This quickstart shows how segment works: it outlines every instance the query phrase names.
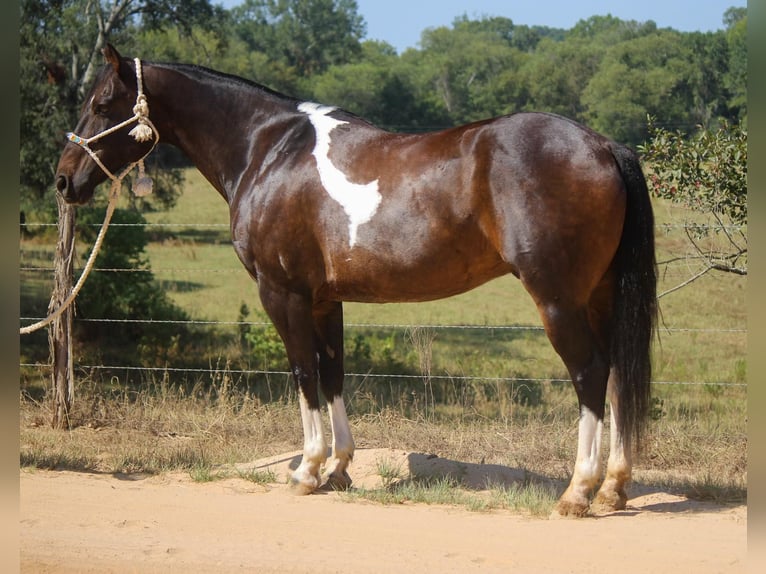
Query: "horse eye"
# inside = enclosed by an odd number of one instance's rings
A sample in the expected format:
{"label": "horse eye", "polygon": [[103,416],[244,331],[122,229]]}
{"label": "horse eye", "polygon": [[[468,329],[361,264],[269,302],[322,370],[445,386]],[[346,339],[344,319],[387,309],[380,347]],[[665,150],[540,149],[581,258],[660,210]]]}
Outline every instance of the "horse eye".
{"label": "horse eye", "polygon": [[93,108],[93,112],[97,115],[102,116],[106,116],[108,113],[108,108],[106,105],[102,104],[95,104]]}

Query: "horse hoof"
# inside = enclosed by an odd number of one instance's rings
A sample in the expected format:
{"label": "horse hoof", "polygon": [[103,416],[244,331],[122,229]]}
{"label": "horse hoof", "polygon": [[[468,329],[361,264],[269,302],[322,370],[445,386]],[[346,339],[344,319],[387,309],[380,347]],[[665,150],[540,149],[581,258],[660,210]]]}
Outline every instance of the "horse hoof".
{"label": "horse hoof", "polygon": [[605,514],[626,509],[627,497],[625,491],[599,491],[591,504],[591,512],[599,514]]}
{"label": "horse hoof", "polygon": [[293,494],[301,496],[308,495],[316,491],[319,485],[317,479],[312,477],[309,479],[301,479],[293,476],[289,482],[289,486],[290,490]]}
{"label": "horse hoof", "polygon": [[556,505],[555,509],[552,513],[551,518],[556,518],[567,517],[578,518],[587,516],[589,512],[589,505],[586,503],[577,503],[566,500],[559,500]]}
{"label": "horse hoof", "polygon": [[334,472],[329,474],[325,477],[325,482],[323,487],[335,491],[344,491],[349,489],[352,483],[352,480],[347,472],[345,470],[341,473]]}

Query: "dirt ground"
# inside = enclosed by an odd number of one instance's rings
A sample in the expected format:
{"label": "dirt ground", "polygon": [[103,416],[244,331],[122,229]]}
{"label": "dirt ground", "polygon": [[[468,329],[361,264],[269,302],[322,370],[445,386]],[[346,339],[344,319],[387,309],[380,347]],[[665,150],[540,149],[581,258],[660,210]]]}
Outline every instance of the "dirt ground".
{"label": "dirt ground", "polygon": [[[126,476],[52,471],[20,471],[20,544],[22,573],[173,573],[196,574],[240,572],[275,573],[501,572],[559,573],[570,572],[693,572],[697,574],[746,571],[747,507],[722,507],[648,489],[633,488],[627,510],[606,516],[574,519],[533,518],[508,511],[472,512],[461,508],[410,504],[387,506],[345,498],[331,491],[298,498],[283,483],[262,485],[236,478],[206,483],[193,482],[186,473],[157,476]],[[455,472],[479,489],[489,475],[494,482],[512,482],[519,471],[498,466],[466,464],[413,453],[382,449],[359,449],[350,470],[357,486],[375,487],[380,483],[378,461],[402,465],[403,472]],[[297,452],[253,462],[245,468],[271,469],[281,481],[300,458]]]}

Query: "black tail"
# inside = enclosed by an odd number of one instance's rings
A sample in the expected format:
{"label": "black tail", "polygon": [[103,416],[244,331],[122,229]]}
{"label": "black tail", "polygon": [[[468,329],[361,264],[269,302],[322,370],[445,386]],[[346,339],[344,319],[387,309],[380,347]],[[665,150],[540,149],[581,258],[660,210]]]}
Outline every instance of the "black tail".
{"label": "black tail", "polygon": [[656,282],[657,278],[654,237],[654,218],[646,182],[637,155],[627,147],[615,143],[612,151],[621,172],[627,193],[626,213],[621,240],[615,258],[617,281],[613,320],[611,352],[611,366],[616,371],[619,402],[619,430],[627,439],[631,434],[639,445],[650,405],[651,356],[650,349],[657,321]]}

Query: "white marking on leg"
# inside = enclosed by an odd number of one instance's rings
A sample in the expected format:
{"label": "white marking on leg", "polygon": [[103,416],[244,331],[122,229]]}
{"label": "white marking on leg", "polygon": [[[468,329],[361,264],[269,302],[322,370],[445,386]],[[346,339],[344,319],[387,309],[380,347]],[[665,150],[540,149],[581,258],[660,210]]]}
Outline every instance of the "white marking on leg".
{"label": "white marking on leg", "polygon": [[351,480],[346,471],[349,464],[353,457],[355,447],[350,428],[343,398],[339,396],[328,402],[332,434],[332,458],[327,466],[326,473],[327,479],[332,487],[344,489],[351,485]]}
{"label": "white marking on leg", "polygon": [[310,408],[303,392],[299,390],[299,401],[304,433],[304,445],[302,461],[292,476],[292,480],[307,492],[314,490],[319,486],[319,470],[327,457],[327,445],[325,440],[320,411]]}
{"label": "white marking on leg", "polygon": [[330,412],[331,427],[333,436],[332,440],[333,456],[348,461],[352,459],[355,447],[350,428],[343,398],[340,395],[327,405]]}
{"label": "white marking on leg", "polygon": [[610,405],[610,450],[607,465],[606,476],[593,503],[603,511],[612,511],[621,509],[626,506],[627,498],[625,487],[631,478],[632,468],[632,461],[630,443],[630,435],[623,436],[619,429],[619,399],[615,390],[614,381],[610,378],[608,389],[608,393]]}
{"label": "white marking on leg", "polygon": [[599,479],[601,470],[600,456],[601,452],[601,439],[603,431],[603,421],[587,408],[583,406],[580,414],[578,437],[578,450],[574,473],[571,484],[580,494],[586,496]]}
{"label": "white marking on leg", "polygon": [[349,219],[349,246],[353,247],[356,241],[358,227],[370,220],[376,211],[381,200],[381,196],[378,190],[378,179],[366,184],[356,184],[349,181],[344,173],[333,164],[329,157],[331,139],[330,134],[337,126],[349,123],[327,116],[336,108],[309,102],[305,102],[298,105],[298,110],[307,114],[315,130],[316,141],[313,152],[322,184],[329,195],[342,206]]}
{"label": "white marking on leg", "polygon": [[619,432],[618,423],[616,415],[618,407],[618,402],[616,397],[610,397],[610,448],[608,462],[608,469],[617,471],[626,472],[629,476],[632,464],[631,453],[625,439],[630,437],[625,437]]}

